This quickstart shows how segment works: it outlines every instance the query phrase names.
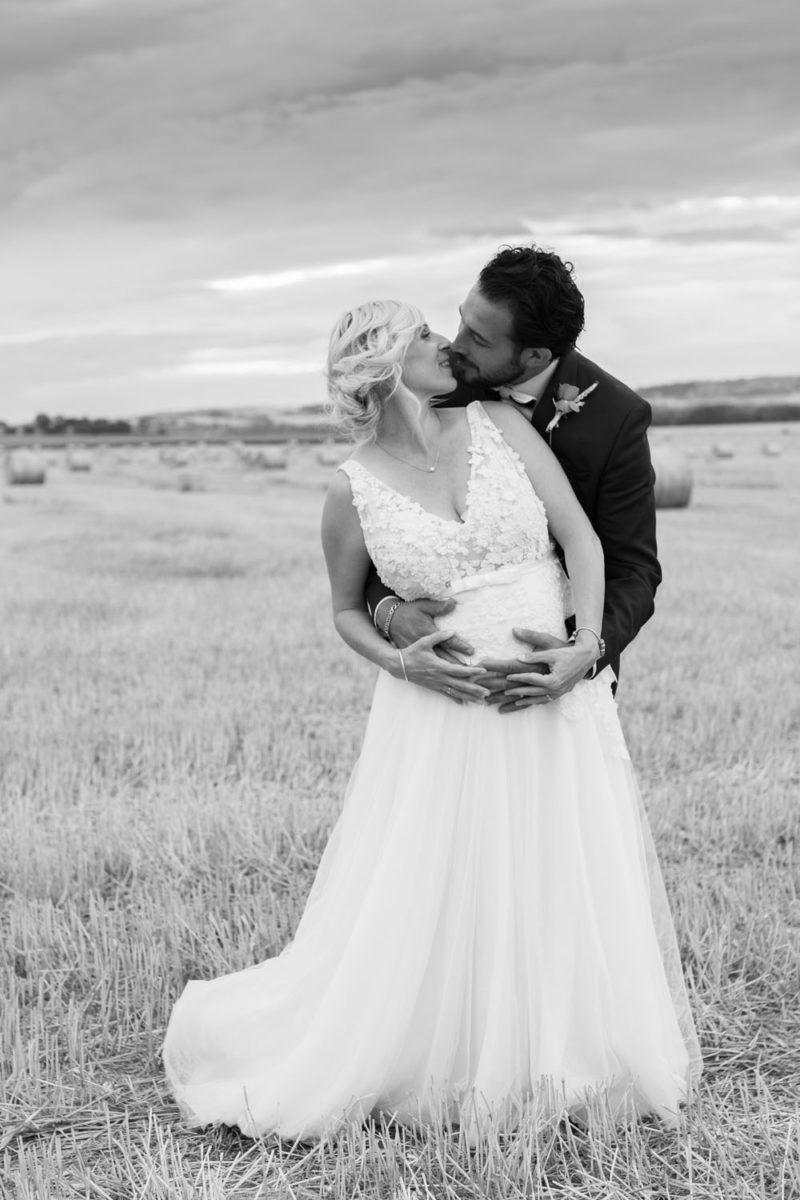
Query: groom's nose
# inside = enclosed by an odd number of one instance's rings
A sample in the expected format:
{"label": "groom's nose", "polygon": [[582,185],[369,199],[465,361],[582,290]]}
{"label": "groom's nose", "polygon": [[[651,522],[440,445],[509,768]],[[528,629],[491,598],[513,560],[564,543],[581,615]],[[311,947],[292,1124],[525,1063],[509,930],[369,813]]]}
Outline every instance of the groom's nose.
{"label": "groom's nose", "polygon": [[464,330],[463,326],[460,326],[457,334],[450,344],[451,352],[456,354],[463,353],[464,347]]}

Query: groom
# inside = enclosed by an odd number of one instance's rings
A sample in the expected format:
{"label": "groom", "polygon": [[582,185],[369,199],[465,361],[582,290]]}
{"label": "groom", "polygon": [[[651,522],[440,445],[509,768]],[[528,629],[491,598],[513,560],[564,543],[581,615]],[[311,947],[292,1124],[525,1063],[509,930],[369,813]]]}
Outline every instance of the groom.
{"label": "groom", "polygon": [[[572,266],[546,250],[522,246],[502,248],[482,271],[460,309],[460,327],[451,348],[451,364],[459,386],[440,402],[440,407],[463,406],[477,399],[503,400],[514,405],[549,442],[602,543],[605,560],[605,601],[602,628],[605,649],[592,674],[610,665],[618,676],[620,654],[654,612],[654,596],[661,579],[655,532],[654,478],[646,434],[651,415],[649,405],[621,382],[581,355],[574,347],[584,325],[584,299],[572,276]],[[519,707],[506,694],[509,674],[525,673],[531,703],[542,703],[567,693],[583,675],[578,653],[567,643],[537,631],[518,629],[520,659],[483,662],[489,674],[478,681],[492,693],[488,700],[507,712]],[[435,630],[434,617],[452,609],[454,601],[421,600],[397,605],[374,571],[367,584],[367,601],[377,628],[401,648]],[[454,636],[447,650],[468,655],[472,647]],[[446,693],[448,661],[443,656],[441,690]]]}

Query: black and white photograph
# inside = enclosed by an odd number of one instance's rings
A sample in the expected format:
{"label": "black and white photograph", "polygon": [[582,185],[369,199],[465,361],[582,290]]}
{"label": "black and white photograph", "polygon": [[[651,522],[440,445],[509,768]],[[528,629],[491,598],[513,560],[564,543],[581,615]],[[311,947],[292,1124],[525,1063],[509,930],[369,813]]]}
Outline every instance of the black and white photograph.
{"label": "black and white photograph", "polygon": [[798,1200],[800,1196],[800,619],[800,71],[800,10],[789,0],[437,0],[0,0],[0,1200]]}

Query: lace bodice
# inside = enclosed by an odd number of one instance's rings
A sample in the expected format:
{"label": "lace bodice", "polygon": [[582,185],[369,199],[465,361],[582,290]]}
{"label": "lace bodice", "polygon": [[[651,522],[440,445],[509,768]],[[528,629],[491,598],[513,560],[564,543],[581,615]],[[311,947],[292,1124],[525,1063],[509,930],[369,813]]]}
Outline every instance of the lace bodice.
{"label": "lace bodice", "polygon": [[383,482],[352,458],[340,465],[349,477],[368,552],[383,582],[404,599],[445,596],[453,584],[479,572],[541,559],[552,553],[544,506],[532,487],[520,457],[506,441],[480,402],[474,402],[465,409],[471,432],[470,471],[465,508],[460,520],[442,518],[424,509],[419,503]]}

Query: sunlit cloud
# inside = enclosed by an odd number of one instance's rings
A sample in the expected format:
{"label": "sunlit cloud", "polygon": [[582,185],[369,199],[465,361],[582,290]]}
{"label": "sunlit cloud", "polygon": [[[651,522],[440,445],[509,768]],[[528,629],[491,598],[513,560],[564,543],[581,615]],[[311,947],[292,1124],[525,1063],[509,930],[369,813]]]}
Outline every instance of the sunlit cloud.
{"label": "sunlit cloud", "polygon": [[0,345],[9,348],[31,346],[49,343],[89,341],[105,337],[121,337],[138,338],[151,336],[159,327],[154,323],[137,326],[133,326],[118,322],[107,322],[75,326],[38,327],[8,332],[0,332]]}
{"label": "sunlit cloud", "polygon": [[166,380],[225,378],[270,377],[286,377],[321,373],[321,364],[303,361],[261,359],[231,361],[227,360],[189,362],[144,372],[142,377]]}
{"label": "sunlit cloud", "polygon": [[374,274],[386,269],[388,263],[386,259],[373,259],[359,261],[334,263],[326,265],[292,269],[270,274],[255,274],[212,281],[206,286],[217,291],[238,293],[270,291],[314,282],[322,280]]}

